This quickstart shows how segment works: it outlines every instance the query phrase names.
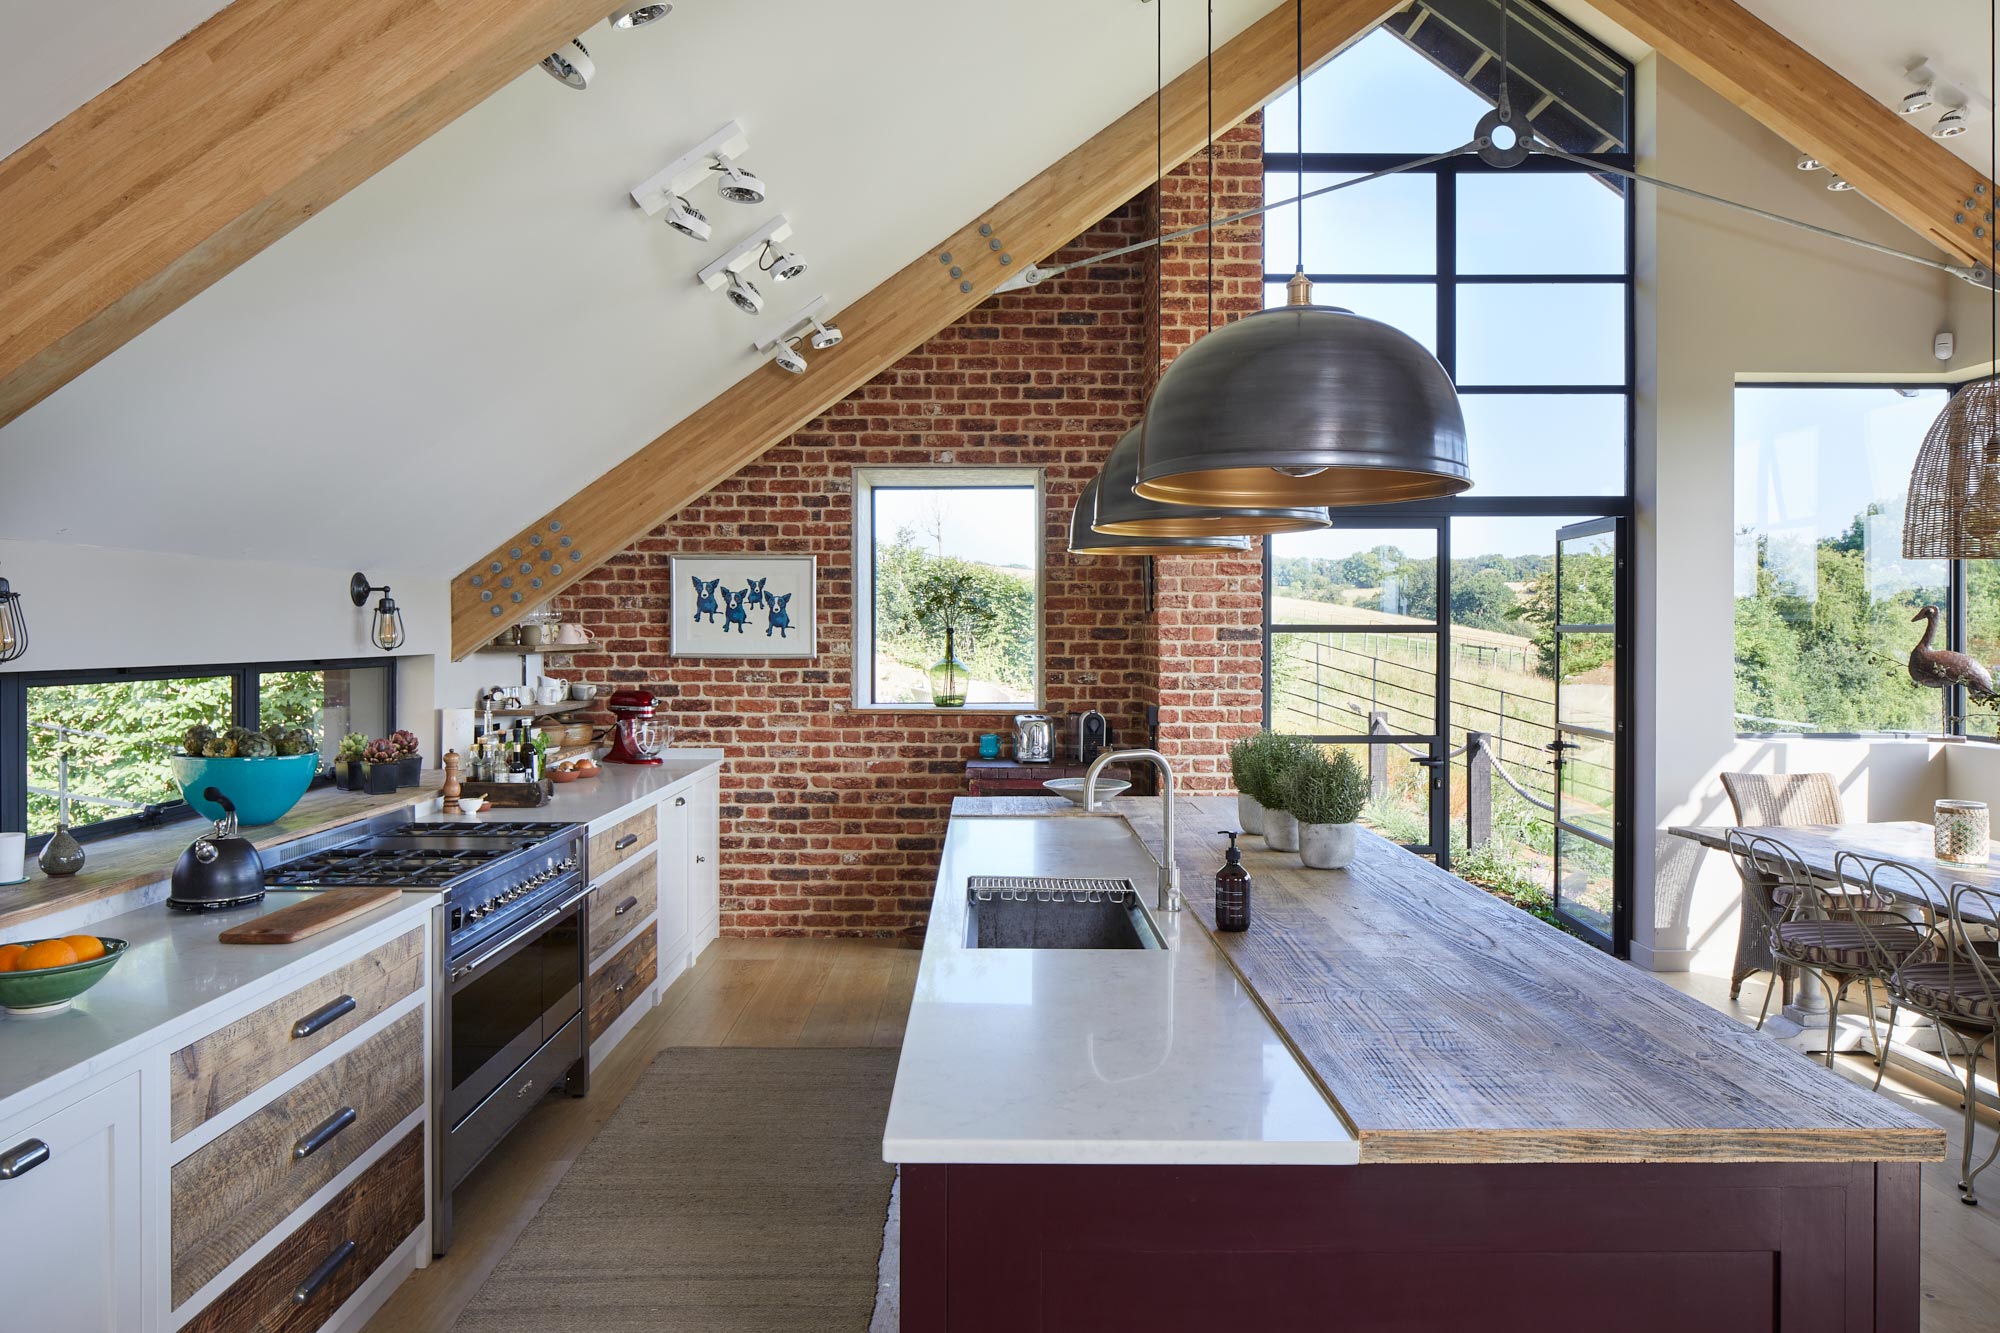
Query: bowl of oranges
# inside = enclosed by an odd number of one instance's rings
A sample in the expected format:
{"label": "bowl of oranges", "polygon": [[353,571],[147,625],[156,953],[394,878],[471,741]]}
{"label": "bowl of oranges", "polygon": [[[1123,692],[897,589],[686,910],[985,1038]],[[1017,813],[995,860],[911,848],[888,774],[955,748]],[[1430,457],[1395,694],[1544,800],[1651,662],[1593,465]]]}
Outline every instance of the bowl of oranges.
{"label": "bowl of oranges", "polygon": [[89,935],[73,935],[65,937],[0,944],[0,1007],[17,1016],[37,1016],[62,1012],[74,999],[99,981],[116,963],[128,947],[126,941]]}

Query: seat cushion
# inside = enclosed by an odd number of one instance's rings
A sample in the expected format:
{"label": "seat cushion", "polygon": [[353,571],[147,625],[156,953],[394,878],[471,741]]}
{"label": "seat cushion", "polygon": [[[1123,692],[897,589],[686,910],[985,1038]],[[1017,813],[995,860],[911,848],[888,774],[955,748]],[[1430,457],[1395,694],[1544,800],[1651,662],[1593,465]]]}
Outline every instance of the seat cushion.
{"label": "seat cushion", "polygon": [[1906,963],[1896,970],[1894,978],[1896,989],[1906,994],[1912,1002],[1937,1012],[1950,1014],[1968,1021],[1991,1026],[2000,1021],[2000,999],[1969,962],[1962,959],[1957,962],[1923,961]]}
{"label": "seat cushion", "polygon": [[[1868,938],[1861,926],[1849,922],[1831,921],[1793,921],[1779,924],[1777,932],[1777,951],[1785,957],[1809,964],[1848,970],[1860,970],[1869,967],[1873,961]],[[1876,946],[1895,964],[1918,953],[1926,946],[1927,936],[1916,928],[1886,925],[1869,927]]]}

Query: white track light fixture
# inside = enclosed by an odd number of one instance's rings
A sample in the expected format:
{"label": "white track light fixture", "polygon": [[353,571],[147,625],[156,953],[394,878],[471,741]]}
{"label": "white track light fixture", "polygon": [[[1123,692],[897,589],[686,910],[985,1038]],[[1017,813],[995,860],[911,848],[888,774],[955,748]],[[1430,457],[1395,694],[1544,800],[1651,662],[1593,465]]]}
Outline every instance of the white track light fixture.
{"label": "white track light fixture", "polygon": [[1935,102],[1933,86],[1929,83],[1925,83],[1903,97],[1898,108],[1903,115],[1914,115],[1931,107]]}
{"label": "white track light fixture", "polygon": [[1962,109],[1954,107],[1945,110],[1940,116],[1931,132],[1932,137],[1939,139],[1954,138],[1967,132],[1970,127]]}
{"label": "white track light fixture", "polygon": [[762,203],[766,197],[766,188],[761,179],[735,165],[728,154],[718,154],[714,169],[722,174],[717,187],[722,198],[736,204],[753,205]]}
{"label": "white track light fixture", "polygon": [[[705,213],[689,199],[700,185],[724,170],[722,166],[748,150],[748,140],[738,123],[730,122],[659,172],[629,191],[632,199],[650,217],[662,217],[675,230],[698,241],[709,241],[712,228]],[[737,167],[736,175],[743,180],[756,180]],[[726,173],[720,179],[727,184]]]}
{"label": "white track light fixture", "polygon": [[760,270],[770,273],[775,281],[784,282],[803,276],[808,266],[795,252],[779,245],[767,243],[764,254],[759,261]]}
{"label": "white track light fixture", "polygon": [[661,2],[618,6],[609,13],[608,20],[613,29],[630,30],[647,25],[670,14],[675,6],[669,0],[661,0]]}
{"label": "white track light fixture", "polygon": [[670,197],[665,212],[665,220],[668,226],[684,235],[701,242],[709,240],[712,233],[712,227],[706,215],[683,196],[675,195]]}
{"label": "white track light fixture", "polygon": [[562,48],[546,57],[540,63],[540,67],[567,87],[580,91],[588,88],[595,74],[594,63],[581,40],[572,40]]}
{"label": "white track light fixture", "polygon": [[803,373],[806,367],[805,359],[798,349],[798,343],[809,338],[814,351],[826,350],[839,345],[843,335],[825,316],[826,298],[822,295],[793,315],[783,332],[774,338],[753,343],[754,350],[770,355],[774,364],[791,373]]}
{"label": "white track light fixture", "polygon": [[749,276],[752,272],[763,271],[762,258],[768,252],[782,251],[781,243],[791,236],[791,225],[786,215],[780,214],[697,274],[697,281],[710,288],[725,293],[737,308],[752,316],[762,312],[764,297]]}
{"label": "white track light fixture", "polygon": [[1855,188],[1852,183],[1836,174],[1830,176],[1826,188],[1833,192],[1846,192],[1851,191]]}
{"label": "white track light fixture", "polygon": [[1801,153],[1797,159],[1795,165],[1798,170],[1805,172],[1809,172],[1822,169],[1823,164],[1820,160],[1808,153]]}

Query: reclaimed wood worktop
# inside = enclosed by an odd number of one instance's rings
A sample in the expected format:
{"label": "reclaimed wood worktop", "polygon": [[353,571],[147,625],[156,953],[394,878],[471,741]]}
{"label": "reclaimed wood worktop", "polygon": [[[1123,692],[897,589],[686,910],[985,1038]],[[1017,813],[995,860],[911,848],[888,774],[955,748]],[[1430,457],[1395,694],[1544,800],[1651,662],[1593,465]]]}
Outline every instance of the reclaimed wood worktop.
{"label": "reclaimed wood worktop", "polygon": [[[1361,1163],[1918,1161],[1942,1159],[1945,1137],[1937,1127],[1643,973],[1521,912],[1364,828],[1354,865],[1341,871],[1306,870],[1294,855],[1270,853],[1256,836],[1241,839],[1253,881],[1251,929],[1233,935],[1214,931],[1213,879],[1228,842],[1212,830],[1237,827],[1234,797],[1181,797],[1178,855],[1186,903],[1359,1140]],[[1157,852],[1161,825],[1158,800],[1123,798],[1111,804]]]}

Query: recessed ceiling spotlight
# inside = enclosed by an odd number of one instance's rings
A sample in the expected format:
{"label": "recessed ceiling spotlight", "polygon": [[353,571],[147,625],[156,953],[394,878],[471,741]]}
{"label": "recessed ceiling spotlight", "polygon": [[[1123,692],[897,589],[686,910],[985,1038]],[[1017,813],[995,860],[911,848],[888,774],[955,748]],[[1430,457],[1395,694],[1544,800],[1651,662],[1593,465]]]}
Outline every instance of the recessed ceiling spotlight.
{"label": "recessed ceiling spotlight", "polygon": [[616,29],[629,30],[646,25],[670,14],[675,6],[669,0],[657,3],[621,5],[613,9],[609,16],[610,25]]}
{"label": "recessed ceiling spotlight", "polygon": [[693,205],[684,196],[674,195],[667,206],[665,221],[671,228],[698,241],[706,242],[711,236],[711,224],[702,211]]}
{"label": "recessed ceiling spotlight", "polygon": [[764,258],[760,260],[759,269],[771,273],[776,281],[788,281],[803,275],[808,266],[795,252],[774,243],[766,243]]}
{"label": "recessed ceiling spotlight", "polygon": [[803,374],[808,368],[807,361],[798,350],[795,340],[787,341],[780,340],[772,350],[772,362],[779,368],[791,374]]}
{"label": "recessed ceiling spotlight", "polygon": [[1836,174],[1831,176],[1826,187],[1829,191],[1838,192],[1852,191],[1855,187],[1841,176]]}
{"label": "recessed ceiling spotlight", "polygon": [[753,316],[761,313],[764,306],[764,298],[759,290],[741,272],[730,272],[725,290],[731,302],[740,310]]}
{"label": "recessed ceiling spotlight", "polygon": [[1798,170],[1808,172],[1822,169],[1823,164],[1820,160],[1808,153],[1801,153],[1797,159],[1795,165]]}
{"label": "recessed ceiling spotlight", "polygon": [[1962,110],[1958,108],[1949,108],[1942,113],[1931,133],[1933,138],[1944,139],[1951,138],[1966,133],[1969,128],[1966,118]]}
{"label": "recessed ceiling spotlight", "polygon": [[749,205],[763,202],[766,197],[766,188],[761,180],[753,174],[735,166],[728,155],[719,153],[716,157],[714,169],[722,173],[722,179],[718,183],[718,192],[722,198],[735,203]]}
{"label": "recessed ceiling spotlight", "polygon": [[814,350],[825,350],[840,344],[844,336],[838,327],[829,323],[822,323],[818,318],[811,318],[809,322],[813,330],[810,341]]}
{"label": "recessed ceiling spotlight", "polygon": [[1932,107],[1935,102],[1933,86],[1928,81],[1904,96],[1901,101],[1899,109],[1902,115],[1913,115]]}
{"label": "recessed ceiling spotlight", "polygon": [[544,58],[539,66],[566,86],[579,91],[587,89],[594,75],[594,65],[582,40],[574,39],[562,48]]}

